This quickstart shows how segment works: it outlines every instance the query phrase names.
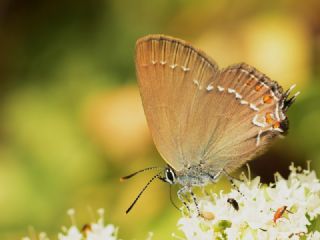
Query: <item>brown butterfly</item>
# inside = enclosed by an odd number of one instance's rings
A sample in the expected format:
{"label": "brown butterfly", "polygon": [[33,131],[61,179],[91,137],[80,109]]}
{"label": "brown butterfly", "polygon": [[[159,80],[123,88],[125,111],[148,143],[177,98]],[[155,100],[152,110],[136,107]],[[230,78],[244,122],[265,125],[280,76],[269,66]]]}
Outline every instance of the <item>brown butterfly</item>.
{"label": "brown butterfly", "polygon": [[[271,140],[286,133],[288,129],[288,120],[286,116],[286,111],[295,100],[299,92],[289,98],[289,94],[295,86],[284,92],[278,84],[256,69],[244,63],[236,64],[220,70],[215,62],[202,51],[182,40],[164,35],[149,35],[137,40],[135,61],[139,87],[145,113],[152,137],[157,149],[168,165],[150,180],[126,212],[129,212],[142,193],[154,179],[160,179],[170,184],[178,184],[182,186],[178,192],[179,199],[184,203],[185,194],[189,192],[195,201],[192,187],[216,182],[221,174],[227,175],[264,151]],[[155,168],[151,167],[122,178],[127,179],[140,172]]]}

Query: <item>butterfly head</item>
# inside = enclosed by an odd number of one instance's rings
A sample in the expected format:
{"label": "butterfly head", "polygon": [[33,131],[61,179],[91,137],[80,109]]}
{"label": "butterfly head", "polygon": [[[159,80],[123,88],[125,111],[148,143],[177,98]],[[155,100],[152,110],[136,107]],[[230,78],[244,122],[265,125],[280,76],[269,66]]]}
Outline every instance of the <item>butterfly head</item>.
{"label": "butterfly head", "polygon": [[174,184],[176,183],[176,179],[177,177],[175,171],[170,167],[166,167],[164,170],[163,176],[159,178],[161,179],[161,180],[170,184]]}

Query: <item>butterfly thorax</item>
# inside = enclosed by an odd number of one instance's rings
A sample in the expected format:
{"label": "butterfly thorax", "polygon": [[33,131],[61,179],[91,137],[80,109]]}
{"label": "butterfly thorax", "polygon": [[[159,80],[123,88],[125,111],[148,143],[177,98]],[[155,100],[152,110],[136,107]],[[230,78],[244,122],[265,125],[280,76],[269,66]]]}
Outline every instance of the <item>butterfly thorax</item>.
{"label": "butterfly thorax", "polygon": [[210,171],[210,172],[206,171],[201,165],[194,165],[196,166],[191,166],[180,171],[176,171],[169,167],[165,169],[165,175],[167,180],[164,180],[167,182],[171,184],[178,184],[184,186],[204,186],[210,183],[216,182],[219,175],[219,172],[214,172]]}

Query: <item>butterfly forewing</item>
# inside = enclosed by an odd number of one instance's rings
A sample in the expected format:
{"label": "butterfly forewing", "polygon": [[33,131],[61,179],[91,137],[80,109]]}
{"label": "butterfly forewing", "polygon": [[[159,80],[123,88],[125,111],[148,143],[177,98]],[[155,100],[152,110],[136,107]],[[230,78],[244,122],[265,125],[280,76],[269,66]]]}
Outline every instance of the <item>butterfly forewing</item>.
{"label": "butterfly forewing", "polygon": [[216,84],[218,89],[216,94],[220,95],[222,101],[211,104],[223,106],[223,113],[228,119],[223,128],[212,133],[220,137],[213,137],[218,140],[206,150],[205,158],[205,162],[209,165],[216,167],[217,163],[221,161],[224,169],[228,171],[232,171],[264,150],[270,139],[284,132],[280,127],[280,122],[285,120],[283,116],[279,117],[282,113],[279,104],[281,97],[281,88],[267,77],[252,67],[244,63],[231,66],[221,71],[220,77]]}
{"label": "butterfly forewing", "polygon": [[184,41],[161,35],[151,35],[138,40],[136,48],[136,68],[141,96],[148,124],[157,149],[170,166],[179,171],[186,167],[200,164],[215,173],[223,168],[230,171],[238,167],[262,150],[270,138],[281,133],[280,122],[285,119],[278,104],[281,97],[281,89],[273,82],[255,69],[245,64],[234,65],[220,71],[214,61],[199,50]]}
{"label": "butterfly forewing", "polygon": [[217,67],[213,62],[209,62],[207,56],[182,41],[172,38],[157,35],[153,35],[138,40],[136,48],[136,66],[139,84],[142,100],[148,123],[154,141],[158,150],[163,157],[171,166],[177,170],[181,169],[186,163],[192,163],[193,159],[192,152],[196,153],[199,144],[195,138],[191,139],[186,139],[186,135],[196,135],[197,130],[195,126],[189,129],[194,121],[195,114],[199,98],[202,93],[199,88],[206,85],[210,79],[217,77]]}

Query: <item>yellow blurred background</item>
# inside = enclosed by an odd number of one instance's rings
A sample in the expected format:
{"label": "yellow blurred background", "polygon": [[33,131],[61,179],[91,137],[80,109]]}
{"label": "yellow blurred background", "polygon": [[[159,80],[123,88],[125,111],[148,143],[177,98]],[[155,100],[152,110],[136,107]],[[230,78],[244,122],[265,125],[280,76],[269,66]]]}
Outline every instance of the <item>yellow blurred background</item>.
{"label": "yellow blurred background", "polygon": [[[46,1],[0,0],[0,190],[0,239],[18,239],[28,234],[28,226],[32,226],[38,231],[45,231],[53,238],[62,226],[70,224],[65,212],[71,207],[76,209],[76,218],[79,225],[91,221],[90,209],[105,208],[107,221],[119,226],[120,238],[125,239],[145,239],[149,231],[154,232],[154,240],[171,239],[171,232],[177,232],[175,225],[180,213],[173,208],[169,200],[169,186],[159,182],[154,183],[142,197],[130,214],[126,215],[125,211],[152,174],[147,172],[124,183],[119,183],[119,177],[148,166],[165,166],[153,145],[145,120],[136,81],[133,58],[136,39],[146,34],[162,33],[185,39],[205,51],[217,61],[221,67],[244,61],[256,67],[286,88],[295,83],[302,93],[289,111],[290,131],[286,139],[277,141],[268,152],[250,164],[254,175],[261,175],[264,182],[273,181],[273,172],[278,171],[286,177],[290,161],[305,166],[307,160],[312,160],[312,167],[320,173],[320,4],[319,0],[301,1],[296,0],[270,1],[155,0],[151,1],[134,0]],[[213,189],[230,187],[226,182],[222,181]]]}

